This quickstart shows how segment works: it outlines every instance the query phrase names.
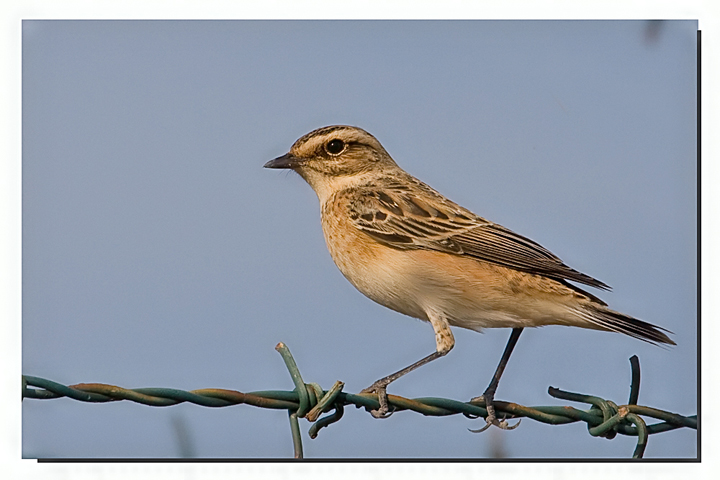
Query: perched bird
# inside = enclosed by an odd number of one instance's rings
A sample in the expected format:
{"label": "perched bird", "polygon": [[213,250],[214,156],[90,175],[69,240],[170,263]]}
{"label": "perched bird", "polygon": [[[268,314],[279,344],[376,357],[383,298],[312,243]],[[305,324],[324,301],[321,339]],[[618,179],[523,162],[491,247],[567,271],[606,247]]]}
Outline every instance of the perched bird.
{"label": "perched bird", "polygon": [[474,214],[450,200],[400,168],[374,136],[359,128],[350,126],[329,126],[309,132],[295,142],[288,153],[266,163],[265,168],[293,169],[313,188],[319,198],[323,231],[329,252],[341,272],[360,292],[376,302],[398,312],[429,322],[435,333],[437,351],[401,370],[382,378],[363,391],[377,394],[380,408],[371,412],[378,418],[388,415],[386,386],[401,376],[449,352],[455,344],[450,325],[480,331],[484,328],[512,328],[512,334],[491,382],[482,396],[488,411],[487,424],[510,428],[505,421],[497,421],[492,403],[499,379],[523,328],[550,325],[563,325],[618,332],[652,343],[675,344],[661,328],[610,309],[602,300],[569,282],[574,282],[609,291],[607,284],[566,266],[557,256],[535,242]]}

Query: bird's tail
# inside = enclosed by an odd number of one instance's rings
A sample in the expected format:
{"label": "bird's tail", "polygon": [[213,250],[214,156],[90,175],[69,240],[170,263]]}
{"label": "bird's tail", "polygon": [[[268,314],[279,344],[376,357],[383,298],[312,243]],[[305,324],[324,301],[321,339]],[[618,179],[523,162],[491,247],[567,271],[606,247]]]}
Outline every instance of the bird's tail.
{"label": "bird's tail", "polygon": [[677,344],[662,332],[673,333],[668,330],[610,309],[601,305],[590,304],[583,307],[581,311],[577,311],[584,319],[588,321],[597,329],[622,333],[647,342],[655,344],[664,344],[675,345]]}

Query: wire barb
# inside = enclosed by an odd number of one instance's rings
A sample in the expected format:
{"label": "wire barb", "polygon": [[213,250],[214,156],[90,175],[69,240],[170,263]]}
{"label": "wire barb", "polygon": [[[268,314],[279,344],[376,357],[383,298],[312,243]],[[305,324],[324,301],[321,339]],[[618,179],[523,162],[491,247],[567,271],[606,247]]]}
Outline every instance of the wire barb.
{"label": "wire barb", "polygon": [[[295,386],[293,391],[260,391],[247,393],[223,389],[204,389],[188,391],[165,388],[148,388],[130,389],[98,383],[65,385],[35,376],[22,376],[22,398],[51,399],[65,397],[80,401],[98,403],[126,400],[151,406],[170,406],[186,402],[207,407],[222,407],[245,404],[263,408],[288,410],[295,458],[303,458],[303,452],[299,418],[305,418],[312,423],[308,433],[311,439],[316,438],[320,429],[340,420],[344,412],[344,406],[351,405],[370,411],[379,407],[377,393],[350,394],[342,391],[345,383],[338,381],[326,392],[317,384],[304,382],[295,361],[286,345],[281,342],[275,347],[283,359]],[[527,418],[551,425],[560,425],[578,422],[585,422],[591,435],[612,439],[617,433],[639,438],[632,458],[643,458],[649,435],[681,428],[697,429],[697,415],[685,416],[651,407],[637,405],[640,379],[639,360],[634,356],[630,359],[632,372],[631,391],[628,404],[618,406],[614,402],[595,396],[569,392],[549,386],[548,392],[552,397],[591,405],[590,409],[582,410],[569,406],[542,406],[530,407],[503,401],[494,401],[495,410],[506,419]],[[428,416],[444,416],[460,414],[472,419],[489,415],[481,398],[468,402],[432,397],[410,399],[395,395],[388,395],[388,404],[393,411],[413,411]],[[662,421],[648,426],[641,415]],[[332,412],[323,417],[319,416],[327,412]]]}

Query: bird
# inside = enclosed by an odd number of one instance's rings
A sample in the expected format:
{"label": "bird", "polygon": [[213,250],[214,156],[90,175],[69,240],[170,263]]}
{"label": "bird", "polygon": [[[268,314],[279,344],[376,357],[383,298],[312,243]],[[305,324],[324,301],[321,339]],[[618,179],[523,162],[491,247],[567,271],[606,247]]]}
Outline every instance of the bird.
{"label": "bird", "polygon": [[506,429],[515,428],[497,418],[493,402],[501,375],[524,328],[551,325],[562,325],[622,333],[653,344],[676,344],[665,333],[670,331],[611,309],[599,298],[576,285],[580,284],[602,290],[611,290],[607,284],[568,266],[558,257],[536,242],[475,214],[452,201],[402,169],[374,136],[361,128],[345,125],[333,125],[316,129],[299,138],[286,154],[265,163],[264,168],[293,170],[314,189],[320,203],[322,229],[330,255],[345,278],[368,298],[392,310],[430,323],[435,333],[436,350],[413,364],[378,380],[360,393],[376,394],[379,407],[370,411],[377,419],[390,416],[387,394],[388,385],[408,373],[450,352],[456,342],[450,327],[459,327],[480,332],[486,328],[511,328],[511,335],[490,383],[482,395],[470,401],[483,401],[487,411],[486,424],[479,432],[493,425]]}

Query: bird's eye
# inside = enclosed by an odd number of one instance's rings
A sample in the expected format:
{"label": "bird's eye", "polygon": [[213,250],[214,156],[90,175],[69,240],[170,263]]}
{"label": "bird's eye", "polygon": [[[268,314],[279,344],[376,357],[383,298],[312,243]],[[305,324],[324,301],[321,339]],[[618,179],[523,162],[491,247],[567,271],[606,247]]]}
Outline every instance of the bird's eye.
{"label": "bird's eye", "polygon": [[325,145],[326,151],[331,155],[338,155],[344,150],[346,146],[345,142],[339,139],[334,139],[330,141]]}

